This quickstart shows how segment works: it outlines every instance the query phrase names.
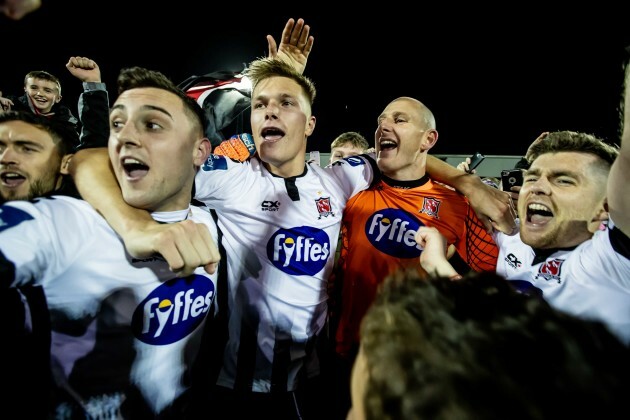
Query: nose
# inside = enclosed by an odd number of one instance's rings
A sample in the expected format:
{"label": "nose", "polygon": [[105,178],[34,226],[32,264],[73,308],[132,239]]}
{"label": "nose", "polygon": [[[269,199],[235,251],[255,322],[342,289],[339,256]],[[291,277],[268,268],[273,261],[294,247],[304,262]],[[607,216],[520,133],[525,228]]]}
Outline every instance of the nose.
{"label": "nose", "polygon": [[133,146],[137,147],[141,145],[140,136],[138,131],[132,123],[126,123],[116,132],[112,132],[111,134],[116,140],[117,144],[119,148],[123,146]]}
{"label": "nose", "polygon": [[273,119],[277,118],[278,110],[279,108],[275,103],[272,102],[268,103],[265,109],[265,118],[268,119]]}
{"label": "nose", "polygon": [[550,184],[549,179],[541,175],[538,179],[529,185],[530,192],[534,194],[547,195],[551,194],[550,193]]}
{"label": "nose", "polygon": [[3,165],[13,164],[17,163],[17,155],[11,147],[6,147],[1,150],[0,151],[0,163],[5,164]]}
{"label": "nose", "polygon": [[385,118],[381,118],[379,121],[378,129],[382,131],[390,131],[391,129],[391,125],[393,121],[391,118],[383,117]]}
{"label": "nose", "polygon": [[376,130],[375,133],[375,139],[377,144],[383,132],[387,132],[386,133],[391,131],[391,126],[390,122],[387,118],[383,118],[378,121],[378,125]]}

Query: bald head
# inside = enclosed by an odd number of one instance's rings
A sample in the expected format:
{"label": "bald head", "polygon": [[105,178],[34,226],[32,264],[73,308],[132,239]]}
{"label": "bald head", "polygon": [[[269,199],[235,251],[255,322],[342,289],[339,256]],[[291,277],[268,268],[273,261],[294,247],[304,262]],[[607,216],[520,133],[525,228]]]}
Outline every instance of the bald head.
{"label": "bald head", "polygon": [[406,97],[402,96],[404,97],[399,97],[390,102],[388,106],[394,103],[401,101],[407,102],[411,104],[413,110],[417,111],[419,117],[426,125],[426,129],[436,129],[436,123],[435,118],[431,110],[418,100],[414,98],[410,97]]}

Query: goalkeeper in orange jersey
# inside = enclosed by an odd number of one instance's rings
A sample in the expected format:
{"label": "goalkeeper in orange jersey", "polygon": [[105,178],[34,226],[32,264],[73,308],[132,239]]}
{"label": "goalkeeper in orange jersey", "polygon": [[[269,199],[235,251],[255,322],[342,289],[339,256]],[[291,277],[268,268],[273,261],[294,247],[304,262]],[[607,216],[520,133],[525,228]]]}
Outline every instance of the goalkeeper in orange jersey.
{"label": "goalkeeper in orange jersey", "polygon": [[453,244],[465,268],[477,271],[495,271],[498,251],[485,225],[477,216],[466,197],[453,189],[430,179],[426,171],[428,153],[438,139],[435,119],[429,108],[419,101],[408,97],[400,97],[389,103],[379,117],[375,137],[376,158],[381,177],[371,187],[350,198],[344,211],[342,222],[342,245],[340,257],[330,282],[330,326],[334,336],[336,369],[335,391],[338,414],[346,413],[349,407],[349,375],[359,344],[359,328],[364,315],[374,300],[379,286],[387,276],[400,269],[415,267],[420,271],[419,257],[423,250],[415,241],[416,231],[423,226],[436,227],[446,239],[448,245]]}

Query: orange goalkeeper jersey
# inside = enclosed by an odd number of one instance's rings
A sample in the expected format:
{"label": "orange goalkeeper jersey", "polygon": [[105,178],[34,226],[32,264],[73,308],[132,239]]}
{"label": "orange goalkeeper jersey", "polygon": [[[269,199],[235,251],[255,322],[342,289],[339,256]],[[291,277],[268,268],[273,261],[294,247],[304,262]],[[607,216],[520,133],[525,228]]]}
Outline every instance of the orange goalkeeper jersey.
{"label": "orange goalkeeper jersey", "polygon": [[419,260],[422,249],[414,240],[419,225],[436,227],[447,239],[448,244],[453,244],[462,259],[475,271],[495,271],[498,250],[491,235],[487,233],[464,196],[446,186],[434,182],[426,176],[416,181],[406,181],[382,180],[369,189],[362,192],[350,199],[343,214],[341,251],[334,274],[330,281],[331,313],[333,324],[338,322],[336,337],[337,352],[342,355],[352,354],[358,347],[360,322],[374,298],[379,285],[387,275],[400,268],[416,267],[421,270]]}

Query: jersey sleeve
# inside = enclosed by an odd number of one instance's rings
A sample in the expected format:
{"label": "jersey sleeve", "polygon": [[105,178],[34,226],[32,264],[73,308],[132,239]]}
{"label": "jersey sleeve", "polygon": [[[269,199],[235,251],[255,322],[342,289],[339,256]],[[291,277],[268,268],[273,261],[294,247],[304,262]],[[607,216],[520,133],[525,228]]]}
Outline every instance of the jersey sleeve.
{"label": "jersey sleeve", "polygon": [[77,230],[86,221],[70,206],[60,206],[53,210],[46,204],[56,198],[48,198],[39,200],[38,204],[22,201],[14,201],[6,203],[0,207],[0,251],[4,257],[0,259],[3,288],[19,285],[36,283],[48,274],[63,272],[64,265],[81,254],[81,240],[91,240],[89,232],[82,232],[86,235],[77,234]]}
{"label": "jersey sleeve", "polygon": [[460,255],[473,270],[478,272],[487,271],[494,272],[496,269],[499,250],[491,233],[487,232],[484,226],[477,216],[473,209],[469,205],[466,217],[465,228],[465,256],[459,251]]}
{"label": "jersey sleeve", "polygon": [[[369,155],[360,155],[350,156],[339,160],[324,168],[327,171],[332,175],[347,194],[349,198],[353,196],[375,184],[378,180],[379,171],[375,160]],[[310,165],[312,167],[317,165]]]}
{"label": "jersey sleeve", "polygon": [[252,161],[248,160],[243,162],[236,161],[221,155],[211,154],[198,171],[195,178],[195,186],[194,199],[209,207],[217,209],[222,209],[226,204],[243,198],[243,187],[252,185],[254,181],[250,180],[253,175],[251,168]]}

